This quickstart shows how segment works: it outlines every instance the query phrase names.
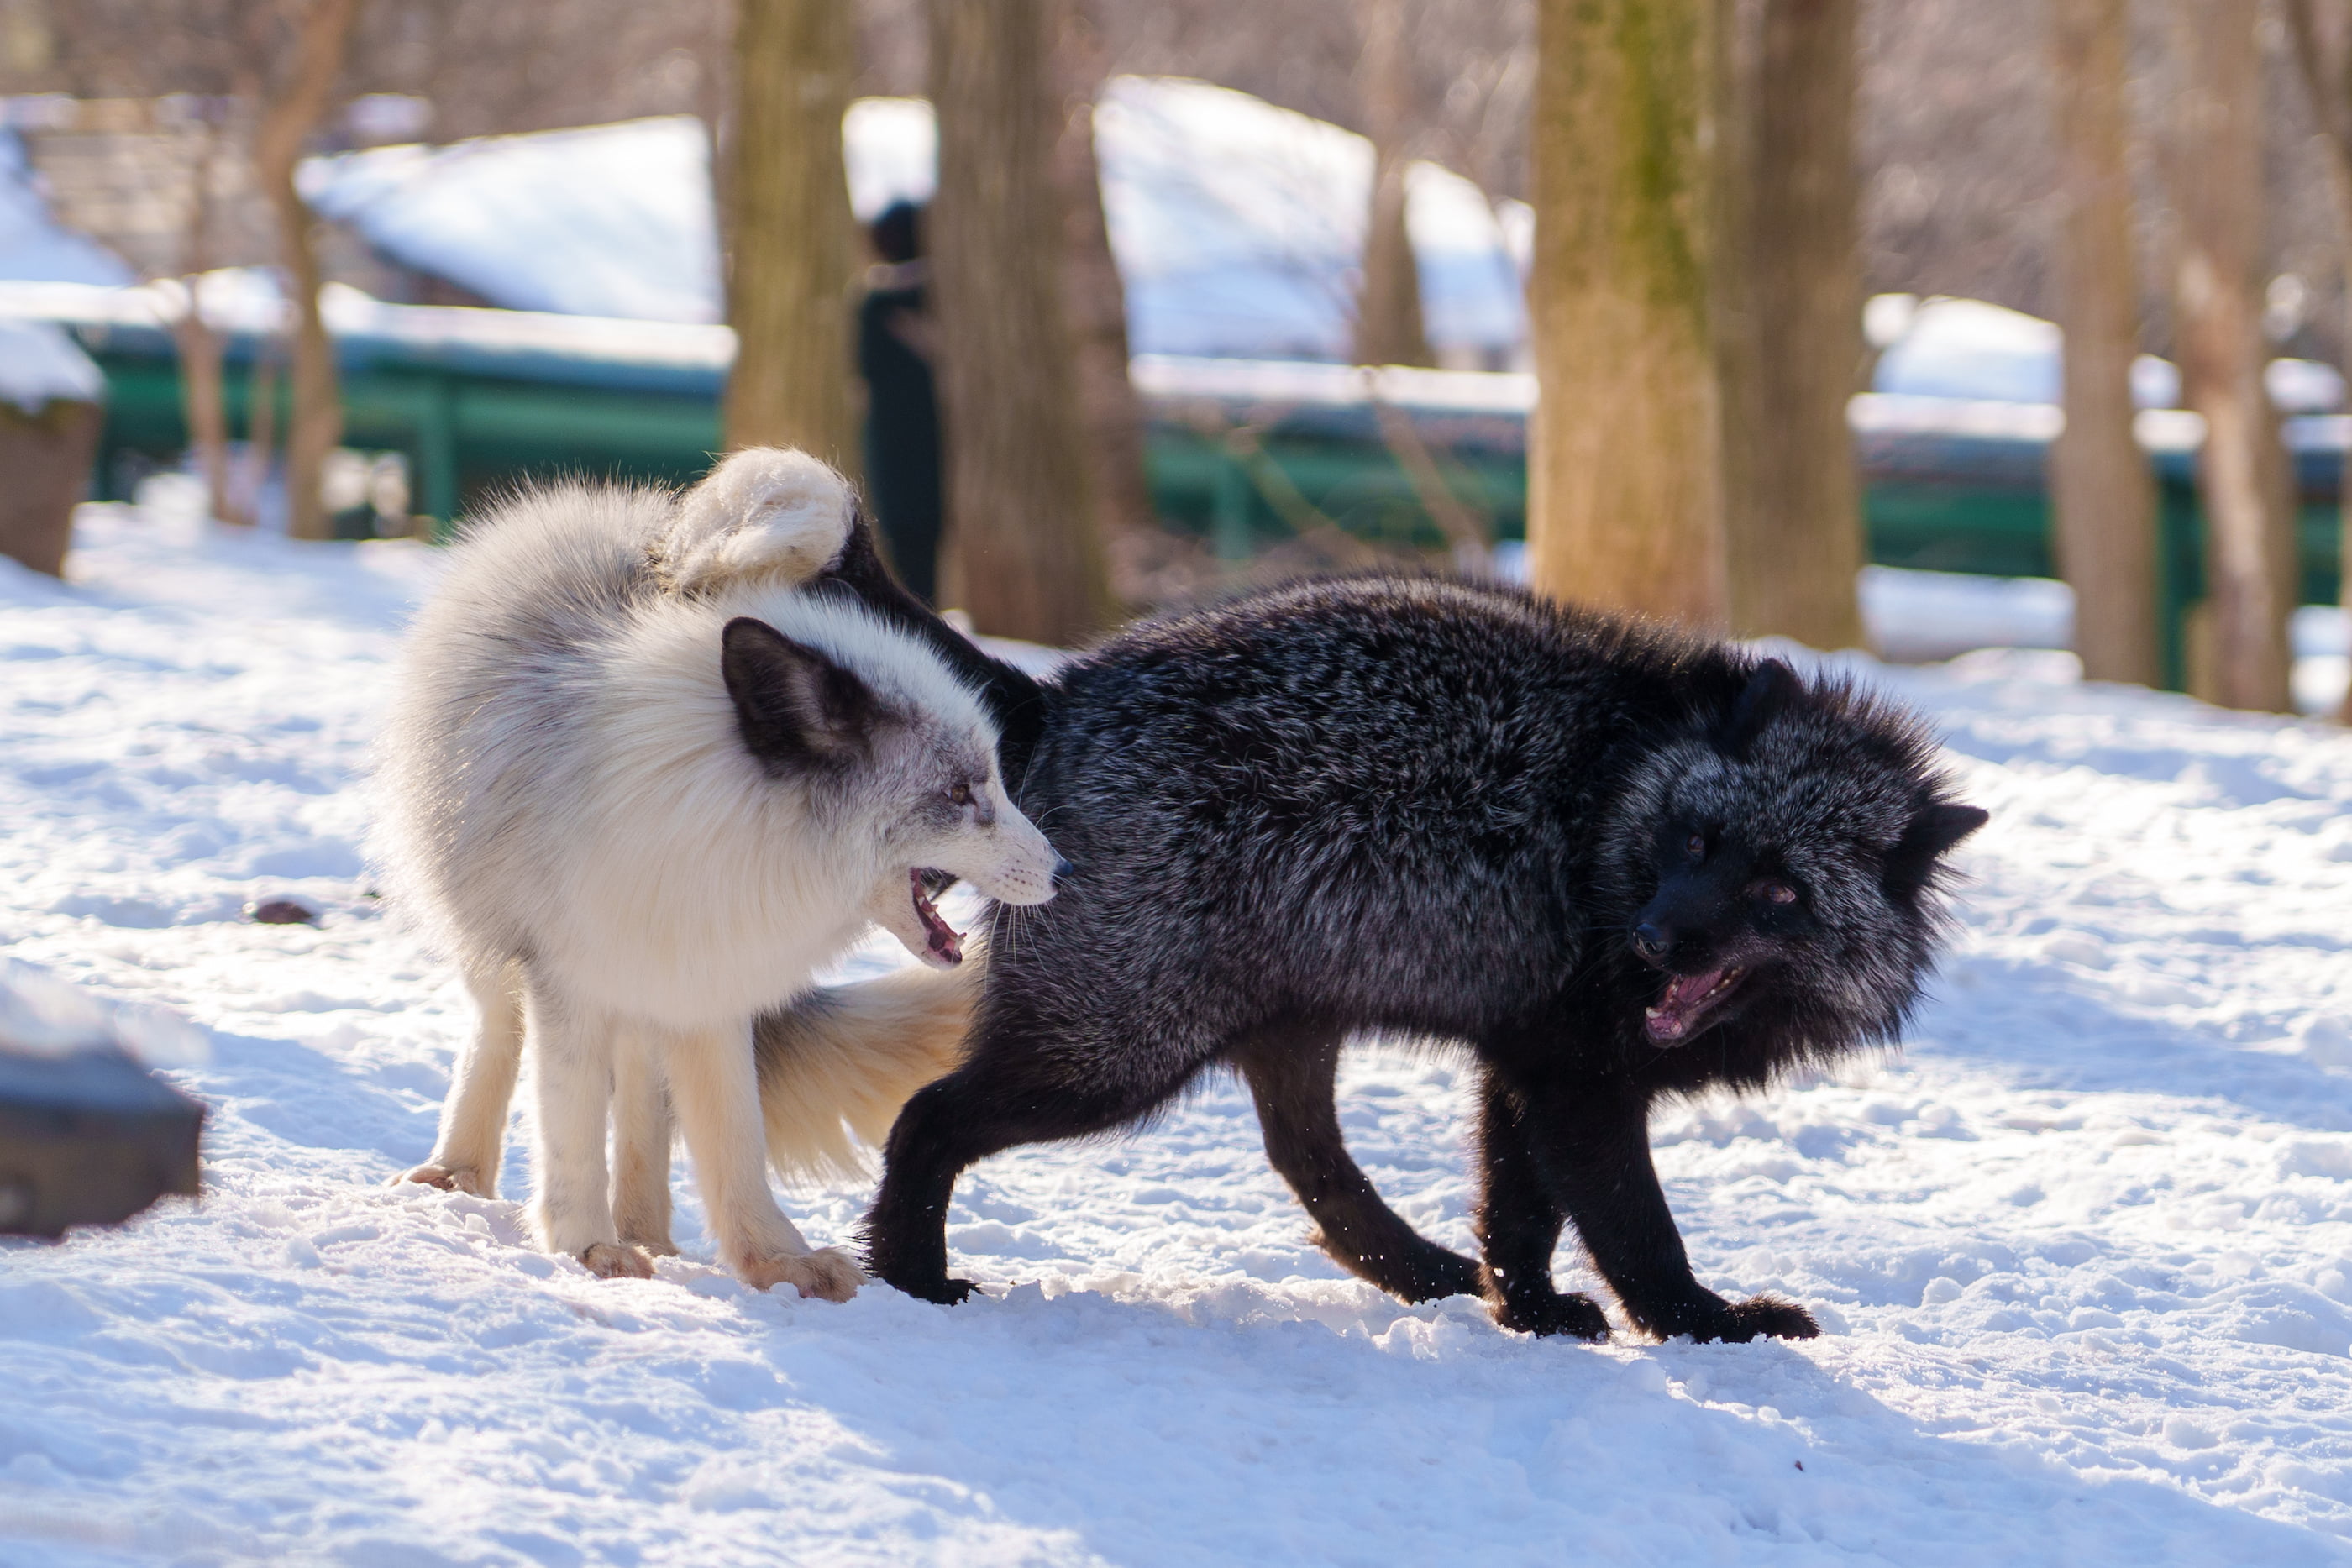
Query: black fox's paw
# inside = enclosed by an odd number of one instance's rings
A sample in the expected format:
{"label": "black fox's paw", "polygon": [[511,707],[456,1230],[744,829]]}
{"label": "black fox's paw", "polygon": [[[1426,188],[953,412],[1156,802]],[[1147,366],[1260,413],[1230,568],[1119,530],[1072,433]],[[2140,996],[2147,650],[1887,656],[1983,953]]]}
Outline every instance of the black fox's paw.
{"label": "black fox's paw", "polygon": [[1318,1233],[1312,1239],[1334,1262],[1407,1302],[1415,1304],[1465,1294],[1475,1296],[1485,1294],[1484,1275],[1477,1262],[1424,1240],[1398,1257],[1393,1254],[1368,1259]]}
{"label": "black fox's paw", "polygon": [[1594,1343],[1607,1341],[1611,1331],[1607,1318],[1600,1307],[1585,1294],[1551,1292],[1540,1296],[1525,1294],[1489,1298],[1489,1310],[1496,1322],[1506,1329],[1543,1336],[1565,1335]]}
{"label": "black fox's paw", "polygon": [[1744,1340],[1759,1335],[1789,1339],[1808,1339],[1818,1337],[1821,1331],[1815,1319],[1806,1307],[1771,1295],[1760,1295],[1730,1306],[1731,1316],[1744,1331],[1738,1338]]}
{"label": "black fox's paw", "polygon": [[1819,1336],[1819,1326],[1810,1312],[1799,1304],[1770,1295],[1760,1295],[1739,1302],[1722,1302],[1719,1310],[1670,1329],[1668,1333],[1689,1333],[1694,1340],[1747,1343],[1759,1337],[1808,1339]]}
{"label": "black fox's paw", "polygon": [[940,1305],[962,1304],[977,1289],[976,1281],[969,1280],[944,1276],[925,1280],[894,1278],[886,1274],[881,1276],[887,1282],[908,1295]]}

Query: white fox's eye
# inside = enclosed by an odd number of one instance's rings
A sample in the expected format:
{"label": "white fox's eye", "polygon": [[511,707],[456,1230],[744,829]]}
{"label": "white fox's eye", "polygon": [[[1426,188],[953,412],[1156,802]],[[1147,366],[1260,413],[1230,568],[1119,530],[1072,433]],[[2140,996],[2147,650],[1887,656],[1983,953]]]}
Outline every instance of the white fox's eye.
{"label": "white fox's eye", "polygon": [[973,795],[971,786],[965,782],[958,782],[947,792],[950,801],[960,808],[972,804]]}

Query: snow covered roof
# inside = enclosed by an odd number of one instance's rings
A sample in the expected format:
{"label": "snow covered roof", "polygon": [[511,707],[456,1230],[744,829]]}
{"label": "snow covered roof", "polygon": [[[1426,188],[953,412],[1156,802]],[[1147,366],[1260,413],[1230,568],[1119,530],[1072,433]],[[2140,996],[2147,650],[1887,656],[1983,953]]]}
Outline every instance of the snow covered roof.
{"label": "snow covered roof", "polygon": [[100,370],[62,328],[49,321],[0,319],[0,400],[34,414],[52,402],[104,402],[107,384]]}
{"label": "snow covered roof", "polygon": [[674,116],[574,130],[478,139],[442,147],[394,145],[304,162],[297,180],[305,199],[325,215],[349,225],[402,264],[449,279],[499,305],[520,309],[682,322],[714,322],[719,316],[720,284],[707,135],[694,117]]}
{"label": "snow covered roof", "polygon": [[132,281],[135,275],[127,264],[93,240],[58,225],[50,214],[16,132],[0,125],[0,280],[57,280],[114,286]]}
{"label": "snow covered roof", "polygon": [[[1985,301],[1947,297],[1916,301],[1906,296],[1879,296],[1865,309],[1866,330],[1885,347],[1874,374],[1874,392],[2007,403],[2056,405],[2062,399],[2063,330],[2052,322]],[[2265,382],[2275,405],[2287,413],[2324,413],[2344,405],[2345,382],[2336,369],[2315,361],[2278,358],[2266,366]],[[2134,363],[2131,378],[2135,401],[2144,410],[2169,409],[2179,402],[2181,382],[2173,363],[2144,353]]]}
{"label": "snow covered roof", "polygon": [[[1119,78],[1110,84],[1097,112],[1097,148],[1111,237],[1128,287],[1131,340],[1138,352],[1343,360],[1373,162],[1365,138],[1230,89],[1174,78]],[[522,308],[687,322],[718,321],[721,305],[706,139],[698,120],[677,117],[563,131],[483,139],[446,147],[394,146],[308,161],[300,176],[306,197],[402,263],[452,279],[496,304]],[[1417,163],[1409,173],[1408,221],[1422,272],[1427,329],[1434,345],[1487,358],[1509,353],[1526,336],[1518,268],[1504,222],[1474,184],[1433,164]],[[868,220],[894,199],[928,200],[935,185],[936,125],[925,101],[860,99],[845,117],[845,172],[855,213]]]}
{"label": "snow covered roof", "polygon": [[[1112,240],[1129,294],[1130,334],[1138,351],[1233,357],[1345,359],[1375,158],[1368,139],[1240,92],[1198,81],[1128,77],[1111,81],[1097,110],[1097,146]],[[1419,162],[1408,172],[1407,222],[1420,269],[1426,328],[1433,346],[1497,351],[1515,348],[1526,336],[1520,276],[1496,211],[1474,184],[1434,164]]]}

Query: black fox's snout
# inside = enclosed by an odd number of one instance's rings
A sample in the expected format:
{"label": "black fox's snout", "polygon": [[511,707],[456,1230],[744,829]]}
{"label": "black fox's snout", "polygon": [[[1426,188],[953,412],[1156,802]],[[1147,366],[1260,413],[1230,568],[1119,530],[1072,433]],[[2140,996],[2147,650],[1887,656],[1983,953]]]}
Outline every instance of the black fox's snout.
{"label": "black fox's snout", "polygon": [[1736,903],[1707,877],[1685,874],[1667,877],[1649,903],[1636,915],[1629,929],[1629,939],[1637,956],[1654,967],[1673,970],[1705,965],[1748,935],[1738,914]]}
{"label": "black fox's snout", "polygon": [[1634,916],[1626,935],[1636,956],[1662,975],[1658,991],[1644,1009],[1644,1033],[1654,1045],[1683,1044],[1706,1024],[1718,1021],[1734,1009],[1727,1008],[1757,967],[1775,957],[1774,943],[1746,916],[1738,890],[1712,867],[1674,872],[1664,877],[1656,894]]}

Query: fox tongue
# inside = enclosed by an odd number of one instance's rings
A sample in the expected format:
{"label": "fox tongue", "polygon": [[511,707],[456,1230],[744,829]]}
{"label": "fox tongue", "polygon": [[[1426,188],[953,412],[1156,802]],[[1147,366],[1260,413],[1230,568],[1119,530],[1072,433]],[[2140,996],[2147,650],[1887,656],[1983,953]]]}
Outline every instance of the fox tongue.
{"label": "fox tongue", "polygon": [[929,951],[942,965],[952,966],[961,963],[961,936],[947,923],[924,890],[922,871],[915,870],[909,872],[911,898],[914,909],[925,930]]}
{"label": "fox tongue", "polygon": [[1719,969],[1696,975],[1670,977],[1657,1003],[1645,1010],[1645,1030],[1652,1039],[1664,1042],[1678,1041],[1687,1031],[1696,1013],[1724,982],[1727,971]]}

